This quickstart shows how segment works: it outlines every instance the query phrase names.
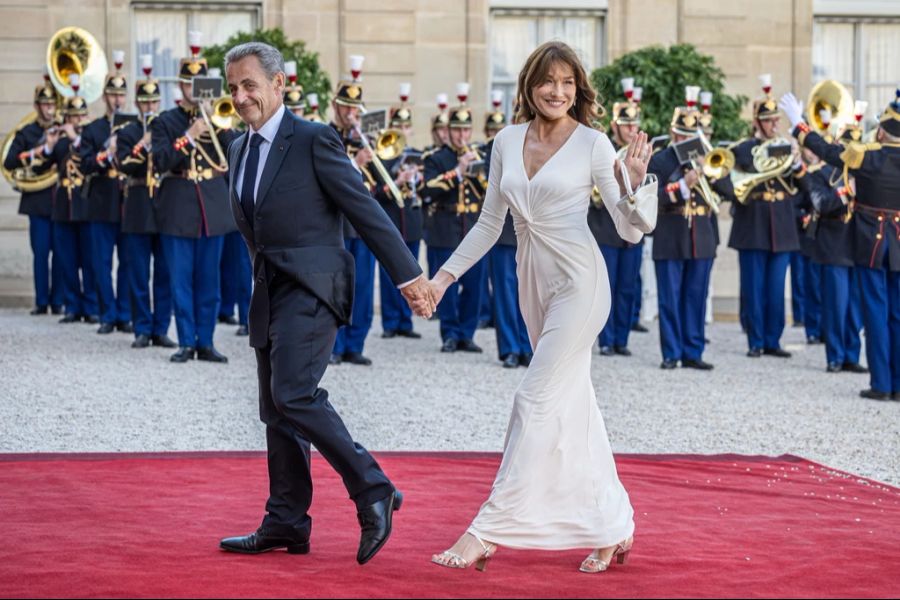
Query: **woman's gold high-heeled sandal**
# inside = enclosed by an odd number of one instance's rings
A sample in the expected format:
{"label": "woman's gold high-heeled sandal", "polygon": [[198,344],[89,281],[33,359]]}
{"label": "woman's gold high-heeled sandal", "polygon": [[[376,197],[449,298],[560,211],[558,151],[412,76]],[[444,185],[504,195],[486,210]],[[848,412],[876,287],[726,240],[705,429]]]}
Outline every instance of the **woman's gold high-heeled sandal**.
{"label": "woman's gold high-heeled sandal", "polygon": [[595,551],[582,561],[579,571],[587,573],[597,573],[606,571],[615,558],[619,564],[625,564],[629,554],[633,545],[633,537],[625,540],[617,544],[613,553],[607,561],[601,560]]}
{"label": "woman's gold high-heeled sandal", "polygon": [[[463,569],[468,568],[472,564],[462,556],[454,552],[447,550],[438,555],[432,555],[431,562],[448,568]],[[475,568],[479,571],[485,571],[487,563],[496,551],[497,547],[495,544],[485,542],[476,536],[472,535],[482,547],[482,552],[474,562]]]}

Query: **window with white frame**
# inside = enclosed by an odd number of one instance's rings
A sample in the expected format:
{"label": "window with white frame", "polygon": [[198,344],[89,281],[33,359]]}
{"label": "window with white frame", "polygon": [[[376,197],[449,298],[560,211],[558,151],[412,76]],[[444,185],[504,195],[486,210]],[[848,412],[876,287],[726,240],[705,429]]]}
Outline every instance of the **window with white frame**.
{"label": "window with white frame", "polygon": [[490,37],[491,79],[492,89],[504,90],[504,111],[511,116],[518,74],[531,52],[540,44],[552,40],[564,41],[574,49],[588,72],[603,65],[605,61],[604,11],[588,10],[553,10],[504,8],[491,10]]}
{"label": "window with white frame", "polygon": [[870,104],[867,113],[870,120],[894,98],[895,91],[900,79],[900,18],[872,17],[822,17],[814,18],[813,35],[813,82],[834,78],[846,86],[855,99],[864,100]]}
{"label": "window with white frame", "polygon": [[235,33],[253,31],[258,27],[260,8],[259,4],[243,4],[239,3],[213,4],[151,3],[133,3],[133,28],[134,51],[131,58],[135,75],[142,76],[140,65],[140,54],[153,54],[153,76],[160,80],[163,110],[174,106],[174,94],[177,84],[179,60],[189,55],[188,31],[195,30],[203,32],[202,42],[204,46],[222,44]]}

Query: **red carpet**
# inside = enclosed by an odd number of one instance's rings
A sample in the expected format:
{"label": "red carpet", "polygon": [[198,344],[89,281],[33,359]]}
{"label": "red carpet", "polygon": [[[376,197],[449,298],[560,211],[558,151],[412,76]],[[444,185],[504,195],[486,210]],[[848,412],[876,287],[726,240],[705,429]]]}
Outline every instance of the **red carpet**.
{"label": "red carpet", "polygon": [[202,453],[162,455],[0,455],[0,597],[262,597],[266,596],[333,597],[887,597],[900,595],[900,490],[789,456],[777,458],[728,456],[619,456],[619,470],[636,510],[636,543],[628,564],[598,575],[579,574],[576,567],[587,551],[531,552],[501,549],[485,573],[446,570],[429,563],[430,554],[451,545],[487,495],[498,461],[497,455],[392,453],[378,455],[384,468],[407,496],[393,535],[384,550],[364,568],[354,563],[358,533],[354,510],[336,476],[321,458],[314,461],[316,492],[311,555],[297,556],[279,552],[256,556],[225,554],[216,549],[219,537],[250,532],[259,524],[267,486],[264,455],[258,453]]}

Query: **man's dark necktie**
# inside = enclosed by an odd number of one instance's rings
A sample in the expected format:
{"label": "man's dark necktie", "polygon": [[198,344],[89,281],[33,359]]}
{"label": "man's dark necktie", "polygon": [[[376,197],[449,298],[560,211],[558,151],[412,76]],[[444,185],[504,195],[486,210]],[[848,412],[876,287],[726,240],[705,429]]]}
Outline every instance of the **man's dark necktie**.
{"label": "man's dark necktie", "polygon": [[255,203],[254,196],[254,192],[259,164],[260,152],[259,147],[263,140],[262,136],[253,132],[250,137],[249,146],[249,152],[246,161],[243,176],[240,201],[246,220],[252,225],[252,219]]}

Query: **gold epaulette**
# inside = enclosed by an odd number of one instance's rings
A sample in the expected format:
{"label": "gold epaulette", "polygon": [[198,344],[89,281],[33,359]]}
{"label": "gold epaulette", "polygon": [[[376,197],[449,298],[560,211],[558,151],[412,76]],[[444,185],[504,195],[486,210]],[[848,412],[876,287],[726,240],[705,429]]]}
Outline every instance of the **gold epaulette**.
{"label": "gold epaulette", "polygon": [[840,157],[847,169],[859,169],[864,161],[865,153],[870,150],[880,150],[881,144],[876,142],[864,143],[852,141],[847,146],[845,150],[841,153]]}
{"label": "gold epaulette", "polygon": [[421,156],[422,160],[423,160],[429,156],[437,152],[440,148],[435,148],[433,149],[424,151]]}

